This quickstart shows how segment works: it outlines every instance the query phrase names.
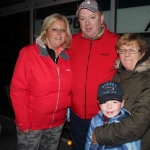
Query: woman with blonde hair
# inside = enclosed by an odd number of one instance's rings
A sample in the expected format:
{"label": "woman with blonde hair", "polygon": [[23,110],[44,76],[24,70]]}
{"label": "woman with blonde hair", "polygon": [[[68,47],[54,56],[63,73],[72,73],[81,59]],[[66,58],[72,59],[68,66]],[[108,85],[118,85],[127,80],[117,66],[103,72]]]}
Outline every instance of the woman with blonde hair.
{"label": "woman with blonde hair", "polygon": [[45,18],[41,30],[41,34],[36,38],[36,42],[23,48],[22,49],[19,54],[18,60],[17,60],[13,75],[10,88],[10,94],[15,114],[15,121],[17,128],[18,146],[18,150],[28,150],[49,149],[56,150],[58,146],[60,139],[61,134],[66,117],[67,108],[70,106],[70,102],[71,80],[72,75],[70,63],[70,59],[66,50],[65,49],[69,48],[71,44],[72,38],[67,19],[65,16],[58,14],[54,14]]}

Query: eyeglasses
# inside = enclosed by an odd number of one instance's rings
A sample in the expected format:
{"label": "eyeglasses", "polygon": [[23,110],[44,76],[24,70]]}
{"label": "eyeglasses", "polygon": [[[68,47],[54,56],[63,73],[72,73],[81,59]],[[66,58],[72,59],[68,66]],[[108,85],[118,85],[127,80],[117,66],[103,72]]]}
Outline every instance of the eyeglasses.
{"label": "eyeglasses", "polygon": [[120,54],[124,54],[128,51],[129,54],[136,54],[142,51],[143,50],[131,49],[128,50],[124,49],[118,49],[118,53]]}

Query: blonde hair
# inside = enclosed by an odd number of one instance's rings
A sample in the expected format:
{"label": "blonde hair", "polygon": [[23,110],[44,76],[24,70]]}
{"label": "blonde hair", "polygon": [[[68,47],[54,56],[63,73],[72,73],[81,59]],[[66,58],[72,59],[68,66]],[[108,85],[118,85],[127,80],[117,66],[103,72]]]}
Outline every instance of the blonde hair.
{"label": "blonde hair", "polygon": [[47,45],[48,41],[47,43],[47,38],[46,33],[48,29],[55,21],[60,20],[64,21],[66,24],[67,28],[66,33],[67,33],[67,37],[65,42],[62,47],[65,48],[70,48],[72,40],[72,35],[70,30],[69,25],[67,18],[63,15],[61,15],[57,13],[53,14],[45,18],[42,25],[41,32],[39,36],[36,38],[40,41],[39,43],[43,45]]}
{"label": "blonde hair", "polygon": [[131,46],[135,45],[133,44],[138,44],[139,48],[140,46],[141,53],[147,52],[148,50],[148,48],[146,42],[143,37],[144,36],[139,35],[141,34],[129,33],[125,33],[127,34],[123,34],[122,37],[121,35],[117,42],[116,47],[117,51],[122,45]]}

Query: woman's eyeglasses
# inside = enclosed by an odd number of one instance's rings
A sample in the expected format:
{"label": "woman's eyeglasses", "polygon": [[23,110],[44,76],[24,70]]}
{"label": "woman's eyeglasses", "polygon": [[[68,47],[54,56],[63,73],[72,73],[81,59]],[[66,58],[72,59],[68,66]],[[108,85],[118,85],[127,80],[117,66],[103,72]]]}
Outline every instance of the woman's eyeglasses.
{"label": "woman's eyeglasses", "polygon": [[142,51],[143,50],[131,49],[126,50],[128,49],[118,49],[118,53],[121,54],[125,54],[127,52],[130,54],[136,54]]}

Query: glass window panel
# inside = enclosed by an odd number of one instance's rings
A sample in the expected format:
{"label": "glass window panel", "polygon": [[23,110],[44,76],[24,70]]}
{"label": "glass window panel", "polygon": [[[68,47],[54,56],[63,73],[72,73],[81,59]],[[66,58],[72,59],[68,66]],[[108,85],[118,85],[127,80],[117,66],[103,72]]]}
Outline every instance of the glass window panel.
{"label": "glass window panel", "polygon": [[34,12],[35,16],[34,31],[34,35],[36,36],[40,34],[41,26],[44,19],[48,16],[54,13],[58,13],[62,14],[66,16],[71,16],[70,19],[72,20],[69,20],[70,24],[75,24],[73,23],[74,19],[76,22],[76,16],[74,16],[76,12],[78,4],[78,2],[70,2],[72,3],[67,3],[59,5],[51,6],[35,10]]}
{"label": "glass window panel", "polygon": [[110,10],[110,0],[97,0],[97,1],[101,7],[103,11],[106,11]]}
{"label": "glass window panel", "polygon": [[131,32],[134,33],[146,33],[146,34],[150,32],[150,22],[149,18],[150,14],[150,1],[148,0],[140,1],[142,0],[122,0],[120,1],[118,0],[117,5],[117,11],[116,28],[116,32],[119,33]]}
{"label": "glass window panel", "polygon": [[[67,3],[59,5],[51,6],[43,8],[38,9],[34,11],[35,16],[34,23],[34,33],[35,37],[40,34],[41,27],[43,20],[44,19],[49,15],[54,14],[52,13],[57,13],[64,14],[68,19],[69,20],[70,28],[72,32],[72,34],[79,32],[79,25],[78,20],[75,14],[78,6],[81,2],[70,2],[72,3]],[[110,11],[110,0],[97,0],[100,5],[102,8],[103,12],[105,16],[105,21],[109,29]]]}
{"label": "glass window panel", "polygon": [[118,0],[118,8],[127,8],[134,7],[143,6],[150,5],[150,0],[119,0],[121,1]]}
{"label": "glass window panel", "polygon": [[2,2],[0,2],[0,8],[5,7],[19,3],[27,1],[25,0],[5,0]]}

